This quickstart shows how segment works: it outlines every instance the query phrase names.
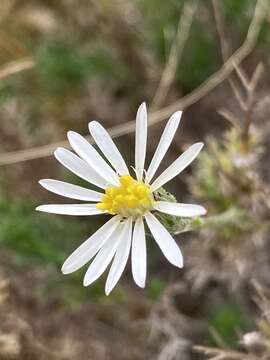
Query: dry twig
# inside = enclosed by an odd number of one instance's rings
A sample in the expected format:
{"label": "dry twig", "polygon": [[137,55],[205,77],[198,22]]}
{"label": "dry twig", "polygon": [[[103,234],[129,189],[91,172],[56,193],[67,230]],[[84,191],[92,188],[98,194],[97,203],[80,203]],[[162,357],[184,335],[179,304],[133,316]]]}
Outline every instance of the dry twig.
{"label": "dry twig", "polygon": [[[260,62],[257,66],[250,80],[241,66],[234,63],[235,70],[242,85],[243,91],[237,84],[232,77],[227,77],[239,106],[244,114],[245,122],[243,126],[242,130],[241,127],[235,118],[235,116],[228,111],[224,109],[218,111],[224,118],[233,124],[233,126],[237,128],[242,132],[243,140],[248,141],[249,133],[250,126],[252,122],[253,108],[255,101],[255,91],[263,71],[263,66]],[[212,0],[217,29],[219,35],[222,57],[225,63],[229,55],[230,49],[225,30],[225,25],[220,8],[220,3],[216,0]]]}
{"label": "dry twig", "polygon": [[241,126],[239,124],[238,120],[235,116],[234,114],[233,114],[228,110],[224,108],[222,108],[217,111],[217,112],[233,125],[233,127],[234,127],[240,131],[241,131]]}
{"label": "dry twig", "polygon": [[167,62],[164,69],[159,83],[151,106],[152,110],[159,108],[163,105],[173,81],[174,81],[176,72],[182,57],[183,52],[190,30],[194,15],[199,1],[195,0],[191,3],[186,1],[180,17],[176,34],[171,47]]}
{"label": "dry twig", "polygon": [[[222,13],[220,7],[220,2],[217,0],[212,0],[217,31],[219,36],[221,51],[223,62],[226,62],[230,55],[231,51],[229,42],[226,31],[226,27]],[[245,108],[242,91],[240,90],[238,85],[236,81],[234,80],[232,76],[228,76],[228,80],[233,92],[243,110]],[[240,69],[240,64],[239,67]]]}
{"label": "dry twig", "polygon": [[20,72],[31,68],[35,66],[35,62],[34,61],[31,57],[27,57],[22,59],[10,62],[0,67],[0,80],[4,80],[3,79]]}
{"label": "dry twig", "polygon": [[194,350],[203,353],[208,356],[210,360],[259,360],[255,356],[245,353],[239,352],[241,351],[225,350],[217,348],[213,348],[202,346],[194,346]]}
{"label": "dry twig", "polygon": [[248,140],[249,134],[249,130],[252,122],[253,108],[254,105],[256,100],[255,91],[261,76],[263,72],[263,64],[259,63],[256,68],[246,89],[247,93],[246,108],[245,114],[246,116],[246,120],[244,125],[243,134],[243,139]]}

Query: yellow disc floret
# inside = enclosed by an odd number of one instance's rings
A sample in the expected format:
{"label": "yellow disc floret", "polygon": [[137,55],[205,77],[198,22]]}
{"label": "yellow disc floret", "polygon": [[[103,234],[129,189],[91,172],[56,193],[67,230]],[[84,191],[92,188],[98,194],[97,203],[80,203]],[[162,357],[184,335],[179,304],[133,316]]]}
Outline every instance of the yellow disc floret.
{"label": "yellow disc floret", "polygon": [[140,181],[135,180],[130,175],[124,175],[120,177],[120,185],[116,187],[109,187],[105,189],[105,193],[102,198],[101,202],[97,203],[97,208],[101,210],[108,211],[111,215],[119,214],[126,217],[131,216],[135,217],[139,215],[143,215],[144,213],[152,208],[153,198],[151,190],[149,186]]}

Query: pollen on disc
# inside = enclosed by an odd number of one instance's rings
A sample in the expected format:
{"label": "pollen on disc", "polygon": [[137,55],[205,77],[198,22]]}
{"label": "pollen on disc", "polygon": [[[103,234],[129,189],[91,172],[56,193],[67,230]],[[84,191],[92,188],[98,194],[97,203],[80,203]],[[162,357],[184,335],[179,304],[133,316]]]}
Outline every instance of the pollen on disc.
{"label": "pollen on disc", "polygon": [[112,215],[119,214],[126,217],[131,216],[135,217],[143,214],[147,211],[151,209],[153,204],[153,198],[151,190],[149,186],[145,184],[141,181],[137,181],[129,175],[122,175],[120,178],[120,186],[114,187],[109,187],[105,189],[105,193],[101,201],[97,205],[98,208],[102,210],[107,211]]}

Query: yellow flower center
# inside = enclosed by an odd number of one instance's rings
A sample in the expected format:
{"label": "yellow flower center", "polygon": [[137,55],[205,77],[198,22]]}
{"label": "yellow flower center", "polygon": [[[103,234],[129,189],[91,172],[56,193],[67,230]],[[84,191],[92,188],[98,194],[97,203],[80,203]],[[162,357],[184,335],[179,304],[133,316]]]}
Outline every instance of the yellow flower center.
{"label": "yellow flower center", "polygon": [[120,176],[120,186],[114,187],[109,187],[105,189],[105,193],[102,198],[101,202],[97,203],[97,208],[102,210],[107,211],[112,215],[119,214],[126,217],[131,216],[136,217],[139,215],[143,215],[144,213],[152,208],[153,201],[154,201],[150,187],[142,182],[134,179],[128,175]]}

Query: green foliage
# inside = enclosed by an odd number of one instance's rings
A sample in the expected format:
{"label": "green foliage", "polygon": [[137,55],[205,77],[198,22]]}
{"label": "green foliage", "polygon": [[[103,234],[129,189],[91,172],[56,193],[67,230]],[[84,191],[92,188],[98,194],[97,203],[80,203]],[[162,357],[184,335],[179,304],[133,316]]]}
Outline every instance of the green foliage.
{"label": "green foliage", "polygon": [[15,96],[16,94],[16,88],[15,84],[11,82],[8,80],[4,81],[3,80],[1,84],[0,85],[0,103],[4,102],[8,99]]}
{"label": "green foliage", "polygon": [[[235,32],[243,38],[246,33],[250,23],[250,19],[255,9],[256,1],[252,0],[229,0],[222,3],[222,9],[225,16],[226,23],[233,24]],[[260,32],[258,43],[263,47],[269,48],[270,31],[269,26],[266,21],[263,25]],[[228,29],[228,35],[232,35],[231,29]]]}
{"label": "green foliage", "polygon": [[0,244],[10,249],[12,249],[18,261],[23,263],[31,261],[42,262],[49,264],[60,266],[69,253],[74,249],[76,243],[80,242],[92,231],[86,223],[57,216],[53,216],[39,213],[35,211],[34,203],[23,201],[10,201],[1,199],[0,204]]}
{"label": "green foliage", "polygon": [[[77,246],[94,232],[98,223],[89,227],[89,223],[67,217],[55,216],[47,214],[43,214],[35,211],[35,204],[28,201],[9,201],[2,198],[0,201],[0,245],[10,250],[13,256],[14,264],[20,272],[21,267],[28,266],[33,263],[52,266],[59,270],[59,277],[49,277],[46,281],[41,283],[37,289],[38,294],[41,298],[50,292],[58,293],[60,288],[62,293],[66,293],[65,304],[67,307],[77,308],[81,306],[82,302],[89,300],[93,302],[98,302],[103,301],[107,298],[104,294],[104,281],[100,280],[88,287],[83,287],[82,283],[86,267],[84,267],[78,271],[65,277],[60,273],[60,269],[64,261],[68,256]],[[126,301],[126,293],[124,289],[119,286],[112,293],[110,297],[111,301],[119,303]]]}
{"label": "green foliage", "polygon": [[41,49],[38,54],[39,62],[38,70],[43,81],[47,82],[58,90],[62,88],[62,86],[73,86],[83,81],[86,70],[85,67],[85,59],[77,56],[73,47],[56,40],[55,42],[49,43],[47,47]]}
{"label": "green foliage", "polygon": [[[242,208],[242,199],[251,195],[254,189],[254,185],[250,180],[249,174],[248,157],[253,154],[246,148],[239,132],[233,129],[224,134],[224,140],[209,139],[208,144],[208,150],[203,152],[200,156],[197,162],[197,168],[195,176],[191,178],[191,190],[196,196],[204,199],[214,205],[216,214],[225,211],[232,207]],[[259,149],[259,139],[255,137],[251,139],[251,148],[255,146]],[[240,163],[242,160],[242,166]]]}
{"label": "green foliage", "polygon": [[74,87],[82,86],[93,77],[108,81],[110,79],[118,79],[118,81],[124,78],[127,71],[123,64],[116,60],[109,48],[100,46],[96,43],[91,44],[91,47],[84,49],[78,48],[75,43],[69,42],[62,40],[51,40],[41,46],[37,51],[38,64],[36,69],[38,77],[41,82],[40,86],[50,92],[57,92]]}
{"label": "green foliage", "polygon": [[[206,79],[216,67],[217,61],[217,57],[216,46],[213,32],[209,31],[201,31],[206,26],[199,16],[194,18],[188,42],[185,48],[181,65],[177,72],[177,76],[176,80],[179,86],[186,91],[189,91]],[[170,2],[146,0],[140,2],[144,13],[150,15],[145,17],[146,21],[145,25],[144,40],[155,56],[158,63],[164,64],[167,60],[169,50],[177,29],[179,18],[183,5],[184,1],[168,1]]]}
{"label": "green foliage", "polygon": [[59,293],[67,295],[63,296],[64,306],[68,309],[79,310],[83,303],[88,301],[92,302],[105,303],[109,302],[116,303],[122,303],[127,301],[127,292],[125,288],[121,287],[120,283],[111,293],[109,298],[105,295],[104,291],[105,283],[105,278],[106,274],[88,287],[83,287],[83,278],[88,266],[84,266],[83,268],[79,270],[74,273],[64,276],[62,274],[58,277],[53,277],[49,278],[39,286],[38,291],[38,295],[42,298],[46,297],[48,293]]}
{"label": "green foliage", "polygon": [[[240,239],[243,234],[252,231],[256,223],[256,219],[249,211],[246,205],[250,200],[256,191],[256,186],[250,174],[248,162],[253,153],[251,150],[246,148],[239,132],[233,129],[224,134],[224,140],[209,139],[208,144],[208,149],[202,152],[196,164],[196,170],[190,179],[190,187],[193,194],[204,203],[211,216],[203,220],[202,226],[211,228],[216,230],[217,234],[216,239],[225,240],[232,242]],[[252,137],[250,140],[251,149],[255,146],[258,149],[259,138]]]}
{"label": "green foliage", "polygon": [[215,339],[211,335],[217,334],[227,346],[233,347],[237,347],[239,341],[238,332],[241,331],[247,331],[252,328],[253,324],[242,308],[235,302],[229,299],[228,302],[220,304],[217,306],[212,306],[209,308],[208,319],[207,323],[208,323],[210,333],[209,334],[210,342],[214,345],[220,345],[215,343]]}
{"label": "green foliage", "polygon": [[243,33],[247,30],[250,20],[252,14],[254,10],[256,3],[254,0],[227,0],[226,3],[224,1],[222,8],[225,14],[226,21],[230,24],[233,24],[237,29],[239,34],[239,31],[243,36]]}
{"label": "green foliage", "polygon": [[209,150],[201,153],[197,163],[196,180],[191,183],[192,190],[198,197],[208,199],[208,201],[214,203],[216,208],[217,212],[221,212],[227,210],[234,203],[232,198],[228,197],[226,193],[220,191],[221,189],[221,180],[218,175],[219,171],[219,164],[216,158],[220,154],[215,155],[217,151],[221,152],[220,147],[217,142],[212,141],[209,145]]}
{"label": "green foliage", "polygon": [[144,26],[145,26],[143,34],[143,43],[152,51],[159,62],[165,62],[167,57],[167,52],[169,49],[169,45],[175,33],[177,27],[180,11],[182,7],[183,1],[179,1],[171,0],[165,2],[161,0],[137,0],[138,3],[144,16],[145,22]]}
{"label": "green foliage", "polygon": [[155,301],[159,299],[163,292],[166,286],[166,285],[163,280],[157,277],[155,278],[150,278],[146,289],[147,295],[150,299],[155,300]]}
{"label": "green foliage", "polygon": [[202,31],[202,29],[205,25],[197,20],[195,20],[191,29],[189,39],[183,55],[183,59],[181,65],[178,69],[177,76],[177,82],[181,88],[188,92],[200,84],[210,76],[217,68],[218,60],[218,56],[214,34],[210,31]]}

